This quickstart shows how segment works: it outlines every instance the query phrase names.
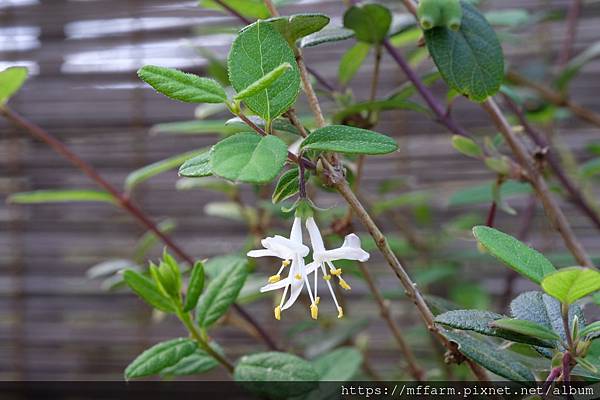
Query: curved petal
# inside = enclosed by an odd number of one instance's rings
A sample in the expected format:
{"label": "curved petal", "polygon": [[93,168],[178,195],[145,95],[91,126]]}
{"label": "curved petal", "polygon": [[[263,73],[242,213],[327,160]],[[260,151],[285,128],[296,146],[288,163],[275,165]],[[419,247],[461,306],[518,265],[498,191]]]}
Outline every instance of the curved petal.
{"label": "curved petal", "polygon": [[247,253],[247,256],[250,257],[256,258],[263,257],[278,257],[278,254],[277,254],[271,250],[267,249],[262,249],[258,250],[252,250]]}
{"label": "curved petal", "polygon": [[[281,310],[289,309],[295,302],[299,296],[301,292],[304,285],[304,270],[303,272],[304,264],[303,259],[299,258],[295,258],[293,262],[291,267],[289,276],[291,287],[290,297],[282,307]],[[294,277],[298,274],[303,278],[299,280]]]}
{"label": "curved petal", "polygon": [[261,242],[265,248],[270,250],[277,254],[277,257],[284,259],[292,259],[296,253],[303,257],[307,255],[309,251],[308,247],[302,244],[282,236],[277,235],[272,237],[268,237],[262,240]]}
{"label": "curved petal", "polygon": [[320,263],[314,261],[305,266],[306,275],[309,275],[319,268],[320,264]]}
{"label": "curved petal", "polygon": [[317,225],[313,217],[309,217],[306,221],[306,227],[309,233],[312,248],[314,253],[319,253],[325,251],[323,240]]}
{"label": "curved petal", "polygon": [[279,289],[283,288],[288,285],[289,285],[290,279],[289,277],[278,281],[278,282],[266,285],[260,288],[261,293],[265,292]]}
{"label": "curved petal", "polygon": [[350,234],[345,237],[343,245],[337,249],[327,250],[314,255],[315,260],[324,261],[333,261],[345,259],[346,260],[355,260],[363,262],[368,260],[371,255],[362,249],[360,239],[356,234]]}

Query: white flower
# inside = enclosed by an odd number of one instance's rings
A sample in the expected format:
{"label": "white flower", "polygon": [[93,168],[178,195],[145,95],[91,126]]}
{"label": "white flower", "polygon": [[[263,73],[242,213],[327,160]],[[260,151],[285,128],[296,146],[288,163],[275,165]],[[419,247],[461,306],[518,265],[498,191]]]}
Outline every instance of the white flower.
{"label": "white flower", "polygon": [[330,281],[332,276],[336,276],[341,287],[347,290],[351,289],[345,280],[341,276],[342,272],[341,268],[336,268],[332,261],[345,259],[363,262],[369,260],[369,254],[361,248],[360,238],[354,234],[347,235],[342,246],[336,249],[328,250],[325,249],[322,237],[313,217],[308,217],[306,221],[306,227],[309,233],[313,252],[313,262],[311,268],[307,268],[307,274],[314,271],[314,300],[311,304],[311,315],[315,320],[318,315],[318,304],[320,299],[318,296],[318,268],[320,267],[325,281],[338,311],[338,318],[343,317],[343,311],[337,300]]}
{"label": "white flower", "polygon": [[[309,253],[309,248],[302,243],[302,227],[301,218],[296,217],[292,227],[289,239],[281,236],[277,236],[265,238],[261,242],[265,249],[261,250],[252,250],[246,254],[250,257],[260,257],[271,256],[279,258],[283,260],[282,265],[277,273],[268,279],[269,284],[259,289],[263,292],[284,288],[284,290],[279,306],[275,307],[274,312],[275,318],[279,320],[281,316],[282,311],[292,306],[299,296],[305,282],[308,288],[310,299],[314,304],[314,300],[307,278],[307,270],[316,269],[313,265],[305,266],[304,258]],[[281,280],[281,274],[286,266],[291,266],[288,275],[285,279]],[[285,302],[288,291],[290,291],[290,298]]]}

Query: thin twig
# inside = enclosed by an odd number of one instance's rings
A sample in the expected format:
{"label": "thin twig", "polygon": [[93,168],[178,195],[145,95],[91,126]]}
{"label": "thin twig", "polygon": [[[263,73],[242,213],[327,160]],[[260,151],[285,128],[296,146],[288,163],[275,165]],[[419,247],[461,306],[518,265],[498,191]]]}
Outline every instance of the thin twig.
{"label": "thin twig", "polygon": [[504,96],[505,101],[509,108],[517,117],[524,130],[536,145],[543,149],[548,150],[544,157],[557,178],[569,194],[571,200],[592,222],[600,230],[600,218],[596,212],[589,204],[580,190],[563,169],[559,159],[556,156],[543,134],[533,127],[526,118],[521,108],[507,96]]}
{"label": "thin twig", "polygon": [[572,56],[576,38],[578,22],[582,7],[581,0],[572,0],[568,10],[566,21],[566,32],[565,37],[558,61],[558,67],[564,67],[568,63]]}
{"label": "thin twig", "polygon": [[[148,229],[179,257],[184,260],[190,265],[194,265],[194,259],[186,253],[166,234],[159,229],[142,210],[133,203],[122,193],[118,189],[103,178],[96,169],[73,152],[66,145],[39,126],[27,120],[9,108],[5,106],[0,108],[0,112],[5,118],[31,135],[45,143],[79,169],[93,181],[108,192],[115,200],[117,204],[135,218],[144,226]],[[233,307],[241,316],[251,324],[270,349],[277,349],[277,346],[267,333],[241,306],[234,304]]]}
{"label": "thin twig", "polygon": [[592,262],[588,255],[576,237],[567,219],[551,194],[547,184],[544,178],[540,173],[535,165],[534,161],[527,149],[519,140],[514,133],[510,125],[493,99],[490,98],[481,105],[487,111],[496,126],[519,161],[522,167],[528,172],[531,183],[535,189],[543,205],[547,215],[551,222],[561,235],[567,247],[580,265],[592,267]]}

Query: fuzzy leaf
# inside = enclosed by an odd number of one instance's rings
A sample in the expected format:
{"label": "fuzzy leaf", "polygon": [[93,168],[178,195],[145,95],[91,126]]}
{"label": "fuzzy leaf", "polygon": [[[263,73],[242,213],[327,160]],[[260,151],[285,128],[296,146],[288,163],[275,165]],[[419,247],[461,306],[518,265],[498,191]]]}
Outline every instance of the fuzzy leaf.
{"label": "fuzzy leaf", "polygon": [[265,120],[270,121],[281,115],[291,107],[296,100],[300,90],[300,77],[294,54],[284,37],[269,23],[260,20],[243,29],[233,42],[228,58],[228,64],[230,79],[233,87],[239,93],[264,77],[283,63],[288,63],[291,67],[270,86],[256,94],[244,99],[245,104],[253,111]]}
{"label": "fuzzy leaf", "polygon": [[462,1],[463,16],[461,26],[457,32],[445,27],[437,27],[424,31],[425,40],[429,51],[442,76],[449,86],[474,101],[480,102],[495,94],[499,90],[504,78],[504,61],[502,49],[494,31],[486,20],[472,4]]}
{"label": "fuzzy leaf", "polygon": [[207,78],[203,78],[193,74],[187,73],[174,69],[150,65],[146,65],[138,71],[138,75],[142,80],[150,85],[158,92],[172,99],[189,103],[223,103],[227,101],[227,96],[223,88],[214,80]]}
{"label": "fuzzy leaf", "polygon": [[[481,185],[471,186],[454,192],[448,201],[448,206],[463,206],[475,204],[482,204],[489,203],[494,200],[494,196],[493,192],[495,183],[486,183]],[[509,181],[502,184],[499,195],[501,199],[520,196],[532,193],[531,184],[513,181]]]}
{"label": "fuzzy leaf", "polygon": [[235,301],[245,281],[248,274],[246,263],[232,263],[227,268],[222,270],[209,284],[204,291],[198,302],[196,309],[196,321],[202,327],[207,328],[216,322],[222,316],[226,313],[228,309]]}
{"label": "fuzzy leaf", "polygon": [[195,264],[192,270],[188,285],[187,290],[183,311],[188,312],[194,309],[203,290],[204,286],[204,266],[202,262],[198,260]]}
{"label": "fuzzy leaf", "polygon": [[362,354],[354,348],[348,347],[342,347],[318,357],[312,361],[314,367],[321,381],[347,381],[353,378],[359,370],[363,360]]}
{"label": "fuzzy leaf", "polygon": [[596,338],[600,335],[600,321],[595,321],[580,331],[580,337],[588,340]]}
{"label": "fuzzy leaf", "polygon": [[360,6],[352,6],[345,12],[343,20],[345,27],[354,31],[356,39],[360,41],[373,44],[380,43],[386,38],[392,22],[392,13],[385,7],[378,4],[367,4]]}
{"label": "fuzzy leaf", "polygon": [[318,13],[304,13],[285,16],[276,17],[266,20],[274,26],[277,31],[283,35],[291,46],[295,46],[296,42],[300,39],[321,30],[329,23],[330,19],[327,15]]}
{"label": "fuzzy leaf", "polygon": [[125,379],[138,378],[157,374],[167,368],[174,366],[183,359],[196,351],[197,347],[195,342],[186,338],[179,338],[160,343],[150,348],[137,357],[125,370]]}
{"label": "fuzzy leaf", "polygon": [[220,141],[212,149],[210,157],[210,167],[213,173],[229,180],[253,183],[266,183],[274,179],[280,172],[287,158],[287,147],[282,140],[272,135],[261,137],[252,133],[241,133]]}
{"label": "fuzzy leaf", "polygon": [[[297,167],[295,167],[283,173],[279,180],[272,195],[272,202],[275,204],[279,202],[283,201],[293,196],[299,192],[299,171]],[[305,180],[306,178],[306,172],[305,174]]]}
{"label": "fuzzy leaf", "polygon": [[188,160],[194,158],[200,154],[207,153],[207,149],[200,149],[176,155],[143,167],[132,172],[127,177],[125,183],[125,188],[127,192],[130,192],[139,184],[157,175],[178,167]]}
{"label": "fuzzy leaf", "polygon": [[[264,19],[269,17],[270,13],[263,0],[221,0],[225,5],[244,16],[251,18]],[[230,12],[220,4],[213,0],[200,0],[200,6],[205,8],[223,11],[223,12],[228,13]],[[278,0],[273,2],[277,4]]]}
{"label": "fuzzy leaf", "polygon": [[473,234],[481,245],[494,256],[511,268],[533,281],[539,284],[546,275],[555,271],[555,267],[540,253],[511,236],[492,228],[484,226],[477,226],[473,228]]}
{"label": "fuzzy leaf", "polygon": [[311,364],[301,358],[291,354],[279,352],[265,352],[242,357],[236,366],[234,372],[234,380],[252,392],[276,398],[287,398],[304,394],[317,387],[319,377]]}
{"label": "fuzzy leaf", "polygon": [[505,318],[492,321],[491,326],[497,328],[536,338],[544,340],[555,340],[560,339],[558,335],[548,328],[544,326],[531,321]]}
{"label": "fuzzy leaf", "polygon": [[340,61],[338,76],[339,80],[342,85],[346,85],[353,77],[357,72],[369,53],[370,48],[370,44],[363,42],[358,42],[343,55]]}
{"label": "fuzzy leaf", "polygon": [[531,371],[522,363],[511,352],[501,348],[493,346],[487,342],[474,337],[474,336],[461,332],[453,332],[447,331],[442,333],[450,340],[457,343],[459,350],[467,357],[492,372],[507,379],[518,382],[535,382],[535,378]]}
{"label": "fuzzy leaf", "polygon": [[135,271],[129,269],[123,272],[123,278],[129,287],[140,297],[151,306],[161,311],[169,313],[175,312],[175,308],[170,299],[163,295],[157,286],[155,282]]}
{"label": "fuzzy leaf", "polygon": [[217,361],[207,353],[200,349],[196,349],[193,353],[179,360],[175,365],[161,370],[160,374],[165,377],[184,376],[200,374],[208,371],[219,365],[218,361]]}
{"label": "fuzzy leaf", "polygon": [[483,156],[483,151],[480,146],[471,139],[463,136],[457,135],[452,135],[452,144],[455,149],[461,153],[467,156],[471,157],[478,158]]}
{"label": "fuzzy leaf", "polygon": [[271,86],[275,81],[281,77],[284,73],[292,68],[289,63],[283,63],[271,71],[255,82],[251,84],[235,96],[236,99],[244,99],[255,95]]}
{"label": "fuzzy leaf", "polygon": [[24,204],[52,203],[69,202],[103,202],[114,203],[114,197],[109,193],[104,191],[79,189],[65,189],[61,190],[43,190],[16,193],[8,196],[7,203]]}
{"label": "fuzzy leaf", "polygon": [[0,72],[0,105],[5,104],[22,86],[26,80],[28,76],[28,72],[27,68],[23,67],[10,67]]}
{"label": "fuzzy leaf", "polygon": [[571,304],[578,300],[599,290],[600,290],[600,272],[594,269],[574,267],[564,268],[545,276],[541,283],[541,285],[545,292],[565,304]]}
{"label": "fuzzy leaf", "polygon": [[212,175],[212,172],[210,164],[211,153],[209,151],[205,151],[205,152],[190,159],[184,162],[180,167],[178,173],[180,176],[187,177],[204,177]]}
{"label": "fuzzy leaf", "polygon": [[398,146],[393,139],[385,135],[368,130],[349,126],[337,125],[330,125],[315,130],[306,138],[302,142],[301,147],[305,150],[316,150],[337,152],[349,154],[364,154],[377,155],[390,153],[397,150]]}
{"label": "fuzzy leaf", "polygon": [[301,39],[300,44],[300,48],[313,47],[321,44],[340,41],[346,40],[354,36],[354,32],[352,30],[341,27],[328,27],[318,32],[316,32]]}

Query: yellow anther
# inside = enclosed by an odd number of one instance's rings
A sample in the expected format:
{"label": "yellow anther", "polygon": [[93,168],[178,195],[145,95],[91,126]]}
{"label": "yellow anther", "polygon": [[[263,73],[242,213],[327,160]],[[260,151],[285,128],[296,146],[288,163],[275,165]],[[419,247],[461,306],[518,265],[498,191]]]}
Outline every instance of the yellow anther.
{"label": "yellow anther", "polygon": [[281,308],[282,307],[279,306],[275,307],[274,312],[275,319],[280,320],[281,318]]}
{"label": "yellow anther", "polygon": [[314,302],[312,305],[311,303],[310,310],[312,319],[315,319],[315,321],[318,317],[318,308],[316,304]]}
{"label": "yellow anther", "polygon": [[330,272],[331,274],[336,276],[340,276],[342,272],[341,268],[337,268],[339,269],[332,269]]}
{"label": "yellow anther", "polygon": [[327,274],[328,275],[324,275],[323,278],[323,279],[327,281],[331,280],[331,275]]}
{"label": "yellow anther", "polygon": [[342,288],[346,290],[350,290],[351,288],[350,286],[343,278],[339,277],[339,284]]}
{"label": "yellow anther", "polygon": [[344,315],[342,307],[338,307],[337,310],[338,308],[338,318],[342,318]]}
{"label": "yellow anther", "polygon": [[317,304],[317,306],[320,302],[320,298],[318,295],[315,299],[315,304]]}
{"label": "yellow anther", "polygon": [[300,280],[302,279],[302,277],[299,273],[295,275],[295,279]]}
{"label": "yellow anther", "polygon": [[282,262],[282,266],[285,267],[286,267],[290,265],[290,260],[285,260]]}
{"label": "yellow anther", "polygon": [[280,281],[281,277],[278,273],[277,275],[270,276],[268,279],[268,283],[275,283],[279,281]]}

